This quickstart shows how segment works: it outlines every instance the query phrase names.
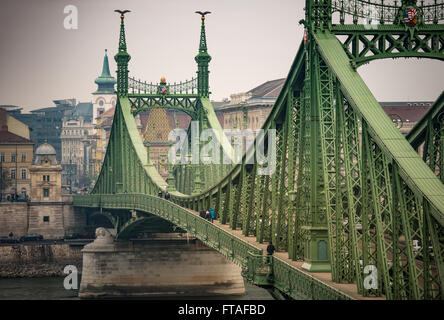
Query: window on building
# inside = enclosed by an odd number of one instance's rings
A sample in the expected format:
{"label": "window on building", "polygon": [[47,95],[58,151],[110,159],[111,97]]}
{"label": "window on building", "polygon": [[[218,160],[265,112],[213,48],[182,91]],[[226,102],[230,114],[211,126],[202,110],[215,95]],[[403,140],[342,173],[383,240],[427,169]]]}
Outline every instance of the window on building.
{"label": "window on building", "polygon": [[10,173],[11,177],[11,179],[16,179],[16,169],[11,169]]}
{"label": "window on building", "polygon": [[5,153],[2,152],[0,155],[0,162],[5,162]]}
{"label": "window on building", "polygon": [[11,154],[11,162],[16,162],[16,154]]}
{"label": "window on building", "polygon": [[26,157],[27,159],[26,154],[27,153],[22,153],[21,156],[21,162],[26,162]]}
{"label": "window on building", "polygon": [[100,106],[103,106],[104,105],[104,101],[102,100],[100,100],[99,103]]}
{"label": "window on building", "polygon": [[27,170],[25,169],[21,169],[21,178],[24,180],[28,179],[27,178]]}
{"label": "window on building", "polygon": [[49,195],[50,193],[48,188],[44,188],[43,191],[43,196],[45,197],[49,197]]}
{"label": "window on building", "polygon": [[50,180],[50,176],[48,175],[46,177],[48,183]]}
{"label": "window on building", "polygon": [[43,216],[43,222],[49,222],[50,218],[49,216]]}

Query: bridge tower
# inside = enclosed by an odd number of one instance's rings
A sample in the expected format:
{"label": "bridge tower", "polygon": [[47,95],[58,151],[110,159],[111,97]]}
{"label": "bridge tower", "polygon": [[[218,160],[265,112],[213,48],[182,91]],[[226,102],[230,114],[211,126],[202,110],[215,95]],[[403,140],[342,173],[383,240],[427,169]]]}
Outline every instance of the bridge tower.
{"label": "bridge tower", "polygon": [[209,91],[209,71],[208,69],[211,58],[207,51],[207,46],[205,28],[205,14],[202,14],[201,19],[201,32],[200,37],[199,52],[195,59],[197,63],[198,67],[197,76],[197,80],[198,94],[202,97],[209,97],[210,92]]}
{"label": "bridge tower", "polygon": [[125,28],[124,23],[125,13],[121,13],[120,17],[121,19],[120,30],[119,45],[118,52],[114,57],[118,67],[117,72],[117,92],[118,96],[126,96],[128,93],[128,75],[129,71],[128,68],[128,64],[131,58],[127,51],[127,48],[125,34]]}

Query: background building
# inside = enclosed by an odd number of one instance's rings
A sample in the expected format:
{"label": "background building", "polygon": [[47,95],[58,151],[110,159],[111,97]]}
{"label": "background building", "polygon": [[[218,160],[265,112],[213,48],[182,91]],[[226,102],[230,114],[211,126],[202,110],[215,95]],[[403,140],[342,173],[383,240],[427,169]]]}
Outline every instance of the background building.
{"label": "background building", "polygon": [[406,135],[413,127],[425,114],[429,110],[433,104],[433,102],[427,101],[421,101],[417,102],[382,102],[380,103],[383,109],[396,125],[400,130],[402,134]]}
{"label": "background building", "polygon": [[91,122],[93,104],[90,102],[80,103],[76,104],[76,99],[65,99],[61,100],[54,100],[55,107],[42,108],[30,111],[30,113],[22,113],[22,108],[15,106],[0,106],[5,108],[7,113],[27,126],[30,130],[30,139],[38,145],[42,144],[46,142],[51,144],[56,150],[58,160],[61,161],[61,135],[63,120],[65,117],[74,118],[83,117],[87,121]]}
{"label": "background building", "polygon": [[[8,115],[5,110],[0,108],[0,201],[11,200],[26,200],[31,190],[31,186],[30,167],[32,163],[34,142],[29,139],[29,128],[24,124]],[[20,132],[22,135],[15,134]]]}
{"label": "background building", "polygon": [[[232,129],[234,128],[243,129],[247,128],[252,129],[258,129],[262,127],[282,89],[285,79],[278,79],[276,80],[268,81],[256,87],[245,93],[240,93],[231,95],[230,100],[222,104],[213,102],[214,107],[219,120],[224,129]],[[429,110],[434,103],[430,101],[418,101],[414,102],[380,102],[382,108],[405,136],[411,129],[424,115]]]}
{"label": "background building", "polygon": [[63,170],[62,182],[64,186],[69,186],[71,191],[74,188],[83,187],[85,184],[89,186],[89,181],[84,181],[89,172],[89,151],[88,149],[90,137],[93,133],[93,124],[90,122],[86,122],[83,117],[75,118],[71,117],[69,118],[65,118],[62,124],[62,131],[60,136],[62,143],[62,156],[61,163]]}
{"label": "background building", "polygon": [[252,129],[257,129],[261,128],[276,100],[280,92],[285,81],[285,79],[278,79],[276,80],[268,81],[244,93],[232,94],[230,97],[230,101],[219,107],[215,107],[220,122],[222,120],[221,124],[224,129],[235,129],[233,128],[243,129],[247,128]]}
{"label": "background building", "polygon": [[62,173],[62,168],[57,159],[55,150],[49,143],[44,143],[37,148],[35,154],[35,158],[30,169],[31,175],[31,202],[62,202],[62,183],[61,179]]}

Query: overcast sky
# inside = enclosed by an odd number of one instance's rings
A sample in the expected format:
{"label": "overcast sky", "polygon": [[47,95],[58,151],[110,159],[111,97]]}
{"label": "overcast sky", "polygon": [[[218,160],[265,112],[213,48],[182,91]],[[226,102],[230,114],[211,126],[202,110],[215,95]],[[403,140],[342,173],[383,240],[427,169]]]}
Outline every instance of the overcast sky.
{"label": "overcast sky", "polygon": [[[52,99],[75,98],[83,102],[91,101],[91,93],[96,90],[95,79],[101,72],[104,50],[108,49],[111,72],[115,76],[116,66],[113,56],[117,52],[120,20],[114,9],[131,9],[125,20],[128,51],[132,58],[129,65],[130,76],[157,83],[163,75],[169,83],[195,77],[196,65],[194,58],[198,50],[201,18],[193,12],[197,10],[213,11],[206,20],[208,50],[212,58],[210,65],[210,88],[213,100],[220,100],[234,93],[244,92],[266,81],[286,77],[303,35],[303,29],[297,22],[304,17],[304,0],[124,0],[3,0],[0,12],[1,73],[0,92],[0,104],[18,105],[28,110],[52,105]],[[444,88],[444,68],[442,62],[429,60],[399,59],[373,62],[358,70],[379,101],[435,100]],[[72,4],[78,8],[78,30],[68,30],[64,29],[64,7]]]}

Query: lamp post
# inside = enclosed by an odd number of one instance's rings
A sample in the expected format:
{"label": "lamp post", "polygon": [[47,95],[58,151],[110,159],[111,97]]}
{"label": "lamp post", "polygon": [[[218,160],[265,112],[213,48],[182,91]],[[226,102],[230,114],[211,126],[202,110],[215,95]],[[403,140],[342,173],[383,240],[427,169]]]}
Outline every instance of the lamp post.
{"label": "lamp post", "polygon": [[[192,181],[191,162],[191,155],[189,151],[188,154],[186,156],[186,165],[184,184],[188,185],[186,189],[189,194],[193,193],[192,192]],[[189,178],[188,182],[185,181]]]}
{"label": "lamp post", "polygon": [[201,183],[202,185],[201,178],[201,172],[200,161],[199,164],[193,164],[192,167],[194,167],[196,176],[194,180],[194,185],[195,185],[192,192],[192,195],[196,195],[201,193]]}
{"label": "lamp post", "polygon": [[289,253],[290,258],[294,259],[297,255],[297,249],[296,251],[297,246],[296,239],[297,241],[298,220],[298,216],[297,218],[295,214],[296,210],[296,191],[292,190],[288,192],[288,197],[291,203],[291,205],[289,208],[288,229],[289,249],[288,251]]}
{"label": "lamp post", "polygon": [[[172,159],[170,160],[169,158],[170,162],[169,160],[167,164],[168,168],[168,174],[167,181],[168,185],[166,189],[168,191],[176,191],[175,184],[175,179],[173,174],[173,170]],[[171,150],[172,145],[172,141],[170,141],[169,146]],[[168,157],[167,158],[168,160]]]}
{"label": "lamp post", "polygon": [[[204,156],[203,157],[203,165],[205,166],[203,170],[204,172],[203,177],[206,182],[211,184],[212,172],[212,168],[213,164],[211,162],[212,157],[210,155],[206,155]],[[202,182],[202,184],[205,188],[204,182]]]}

